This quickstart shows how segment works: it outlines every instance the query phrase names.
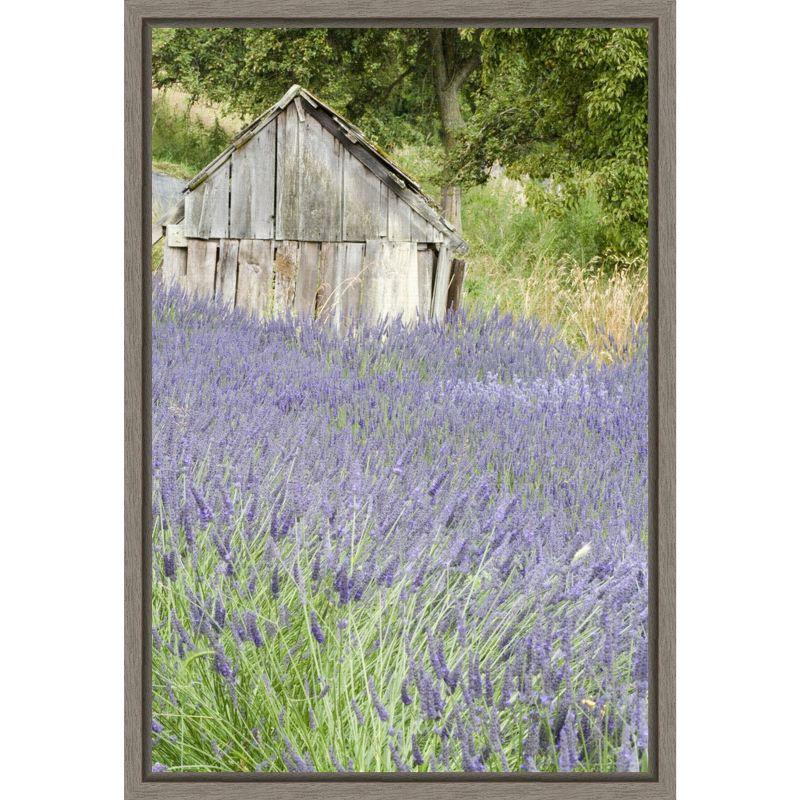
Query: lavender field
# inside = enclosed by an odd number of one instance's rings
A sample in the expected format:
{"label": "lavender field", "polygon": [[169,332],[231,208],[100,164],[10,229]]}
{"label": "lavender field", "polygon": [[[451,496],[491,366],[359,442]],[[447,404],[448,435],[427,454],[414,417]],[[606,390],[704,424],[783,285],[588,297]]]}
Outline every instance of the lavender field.
{"label": "lavender field", "polygon": [[548,329],[498,316],[455,317],[446,324],[356,330],[340,340],[318,325],[290,320],[263,323],[156,288],[153,300],[153,720],[153,759],[155,771],[635,771],[647,769],[647,351],[643,340],[624,358],[603,366],[571,351]]}

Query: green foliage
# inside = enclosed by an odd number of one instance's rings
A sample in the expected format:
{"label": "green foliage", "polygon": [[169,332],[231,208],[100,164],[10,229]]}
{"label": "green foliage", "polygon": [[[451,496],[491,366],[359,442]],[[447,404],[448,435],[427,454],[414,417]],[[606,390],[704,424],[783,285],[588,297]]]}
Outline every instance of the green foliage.
{"label": "green foliage", "polygon": [[213,127],[208,128],[190,118],[188,111],[184,113],[176,113],[163,98],[154,98],[152,110],[152,157],[155,162],[166,162],[174,166],[168,171],[180,177],[191,177],[218,155],[229,143],[229,137],[216,121]]}
{"label": "green foliage", "polygon": [[264,28],[160,29],[153,43],[153,80],[157,88],[178,85],[195,98],[202,97],[222,105],[227,110],[251,118],[275,103],[294,82],[317,94],[387,148],[408,141],[419,142],[437,134],[436,108],[423,51],[424,29]]}
{"label": "green foliage", "polygon": [[536,207],[545,206],[567,219],[589,194],[598,205],[600,232],[597,239],[611,256],[644,257],[647,249],[648,185],[647,112],[648,38],[644,28],[588,29],[492,29],[481,34],[484,53],[483,80],[474,100],[475,109],[452,160],[463,183],[479,183],[486,180],[488,166],[501,162],[512,175],[545,180],[556,189],[548,195],[534,188],[531,199]]}

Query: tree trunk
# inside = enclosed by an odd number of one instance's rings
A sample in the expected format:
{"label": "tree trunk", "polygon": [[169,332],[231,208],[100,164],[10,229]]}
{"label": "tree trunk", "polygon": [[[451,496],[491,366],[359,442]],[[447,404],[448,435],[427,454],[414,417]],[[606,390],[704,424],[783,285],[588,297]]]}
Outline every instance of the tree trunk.
{"label": "tree trunk", "polygon": [[[459,42],[457,31],[449,29],[430,29],[429,36],[434,81],[442,130],[442,139],[446,155],[450,155],[458,143],[458,136],[465,124],[461,111],[459,94],[462,86],[469,76],[480,64],[480,52],[474,52],[466,58],[457,63],[456,58]],[[443,187],[442,206],[444,215],[451,223],[459,234],[462,230],[461,213],[461,186],[447,176]]]}
{"label": "tree trunk", "polygon": [[453,225],[457,233],[462,234],[461,211],[461,185],[450,184],[443,187],[442,202],[442,208],[444,217]]}

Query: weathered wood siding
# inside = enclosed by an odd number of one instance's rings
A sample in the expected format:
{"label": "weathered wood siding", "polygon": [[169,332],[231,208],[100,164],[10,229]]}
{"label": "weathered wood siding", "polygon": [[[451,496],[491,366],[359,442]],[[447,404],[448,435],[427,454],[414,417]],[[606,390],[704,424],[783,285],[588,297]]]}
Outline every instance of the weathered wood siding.
{"label": "weathered wood siding", "polygon": [[259,131],[218,158],[218,164],[185,198],[184,222],[167,226],[163,272],[165,282],[231,307],[264,317],[288,314],[319,318],[342,332],[359,316],[372,321],[400,317],[409,323],[420,318],[443,319],[448,306],[458,307],[464,269],[451,272],[451,255],[435,211],[392,170],[364,146],[361,139],[339,119],[297,98]]}
{"label": "weathered wood siding", "polygon": [[431,212],[420,207],[420,200],[395,181],[389,180],[387,170],[367,167],[371,161],[360,147],[358,157],[348,150],[340,133],[334,135],[335,124],[330,120],[313,114],[311,109],[299,102],[290,104],[283,112],[238,149],[199,185],[186,195],[183,233],[187,238],[220,239],[226,238],[329,242],[359,242],[386,237],[393,240],[432,243],[442,243],[444,236],[429,220]]}
{"label": "weathered wood siding", "polygon": [[229,307],[235,307],[238,264],[238,258],[240,243],[238,239],[224,239],[220,241],[218,261],[216,269],[215,288],[215,297]]}
{"label": "weathered wood siding", "polygon": [[214,240],[190,239],[188,243],[187,266],[187,287],[189,291],[200,297],[210,299],[214,297],[215,288],[216,265],[218,246],[218,242]]}
{"label": "weathered wood siding", "polygon": [[341,239],[345,241],[364,241],[381,237],[387,235],[387,214],[382,212],[386,207],[388,199],[384,193],[386,188],[378,177],[347,151],[344,160],[343,196],[344,221]]}
{"label": "weathered wood siding", "polygon": [[275,316],[283,316],[293,311],[296,291],[296,282],[300,248],[297,241],[283,241],[278,243],[275,255],[274,272],[275,272],[274,299],[273,309]]}
{"label": "weathered wood siding", "polygon": [[432,296],[433,292],[433,283],[434,267],[436,254],[432,247],[425,247],[423,250],[417,249],[418,288],[419,292],[418,305],[420,316],[424,319],[430,318]]}
{"label": "weathered wood siding", "polygon": [[331,243],[322,243],[320,250],[320,285],[317,297],[317,318],[330,324],[339,332],[343,332],[359,313],[361,304],[361,286],[363,278],[363,265],[365,245],[361,243]]}
{"label": "weathered wood siding", "polygon": [[232,155],[229,237],[242,239],[272,239],[274,235],[276,148],[276,122],[272,121]]}
{"label": "weathered wood siding", "polygon": [[431,320],[442,322],[445,319],[447,307],[447,297],[450,279],[451,260],[449,256],[447,244],[443,243],[439,248],[436,262],[431,311]]}
{"label": "weathered wood siding", "polygon": [[194,294],[264,318],[289,314],[322,320],[343,333],[353,321],[361,317],[371,322],[399,317],[408,323],[423,319],[443,320],[448,304],[458,308],[459,287],[451,278],[451,260],[446,246],[421,245],[410,241],[396,241],[380,238],[359,242],[282,241],[226,238],[218,240],[188,239],[188,247],[165,246],[162,276],[165,284],[178,286]]}
{"label": "weathered wood siding", "polygon": [[295,294],[294,310],[301,317],[314,318],[316,311],[316,305],[317,295],[320,283],[320,244],[315,242],[299,242],[298,267]]}
{"label": "weathered wood siding", "polygon": [[292,104],[277,118],[277,176],[276,239],[315,241],[335,241],[341,239],[342,217],[342,147],[313,117],[303,114],[302,119],[297,105]]}
{"label": "weathered wood siding", "polygon": [[224,238],[228,236],[230,167],[230,159],[201,184],[186,196],[185,207],[184,233],[187,238],[209,239]]}
{"label": "weathered wood siding", "polygon": [[187,247],[173,247],[165,245],[164,250],[162,266],[162,279],[165,285],[169,287],[174,286],[184,290],[188,289],[187,280]]}
{"label": "weathered wood siding", "polygon": [[384,239],[366,241],[361,299],[363,315],[371,322],[387,319],[391,320],[398,316],[407,322],[416,321],[419,310],[419,275],[416,243],[407,241],[392,241]]}
{"label": "weathered wood siding", "polygon": [[237,284],[235,307],[248,313],[267,318],[272,314],[273,282],[273,243],[267,240],[245,239],[239,243]]}

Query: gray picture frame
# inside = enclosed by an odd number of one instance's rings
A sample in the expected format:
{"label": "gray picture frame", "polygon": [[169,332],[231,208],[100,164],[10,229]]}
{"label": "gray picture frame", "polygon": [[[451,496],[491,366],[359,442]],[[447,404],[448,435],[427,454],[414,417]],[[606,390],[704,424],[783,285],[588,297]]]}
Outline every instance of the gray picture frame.
{"label": "gray picture frame", "polygon": [[[196,798],[200,800],[254,800],[258,798],[347,800],[361,797],[484,800],[590,800],[675,798],[675,108],[675,6],[673,0],[507,0],[499,5],[488,0],[443,1],[435,10],[424,0],[396,0],[390,7],[378,0],[316,0],[125,0],[125,85],[124,360],[125,510],[124,514],[125,600],[124,762],[126,798]],[[149,625],[150,403],[150,28],[164,24],[202,26],[488,26],[647,26],[650,31],[650,192],[649,261],[650,427],[650,636],[652,769],[646,774],[417,774],[371,773],[319,776],[276,773],[154,774],[150,771]]]}

